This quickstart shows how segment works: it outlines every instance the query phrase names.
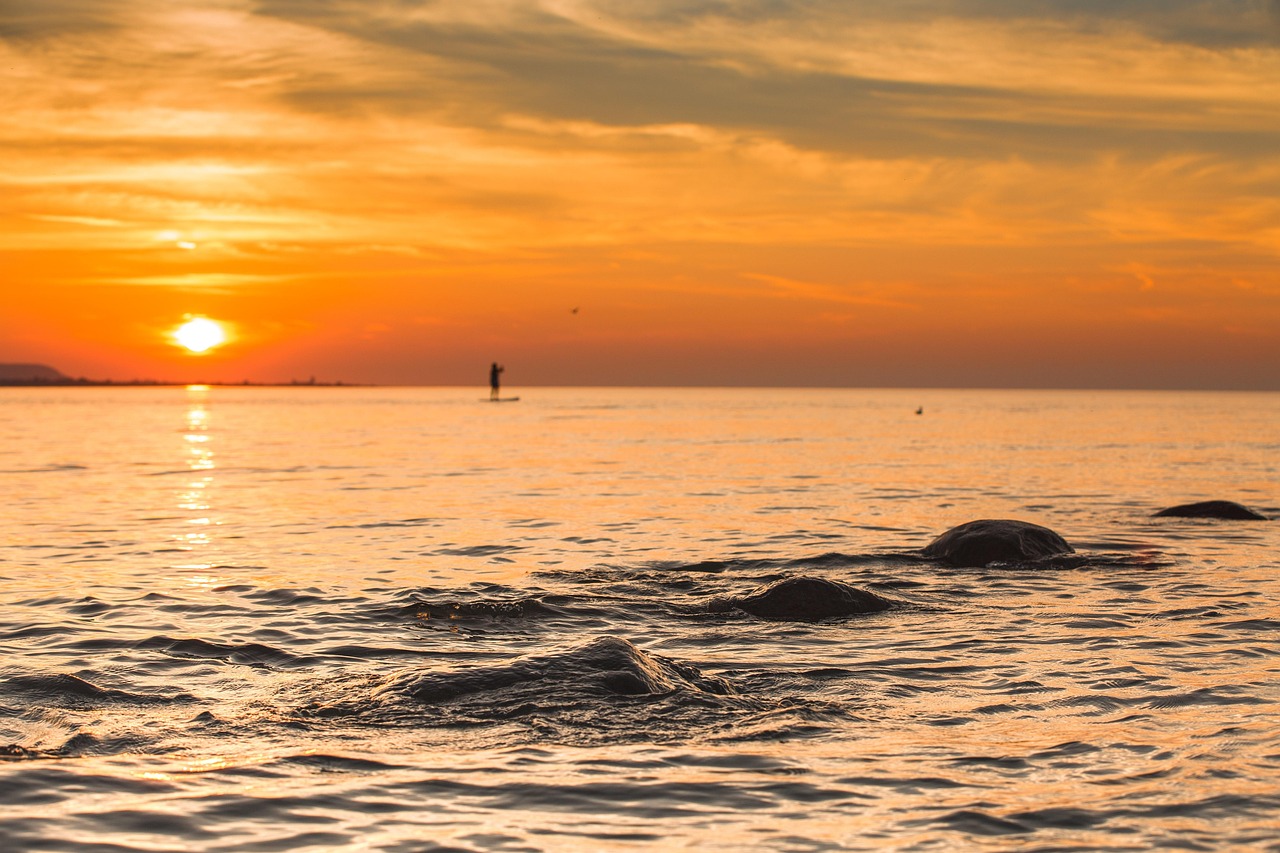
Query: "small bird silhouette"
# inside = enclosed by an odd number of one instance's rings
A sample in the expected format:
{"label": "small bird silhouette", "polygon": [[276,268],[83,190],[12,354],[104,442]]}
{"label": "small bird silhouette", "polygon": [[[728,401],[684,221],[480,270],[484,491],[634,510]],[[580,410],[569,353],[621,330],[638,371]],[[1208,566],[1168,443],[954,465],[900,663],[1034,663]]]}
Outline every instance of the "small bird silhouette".
{"label": "small bird silhouette", "polygon": [[923,408],[922,406],[917,409],[915,413],[918,415],[922,415],[923,413]]}
{"label": "small bird silhouette", "polygon": [[571,309],[571,313],[576,315],[579,311],[579,307],[575,307]]}

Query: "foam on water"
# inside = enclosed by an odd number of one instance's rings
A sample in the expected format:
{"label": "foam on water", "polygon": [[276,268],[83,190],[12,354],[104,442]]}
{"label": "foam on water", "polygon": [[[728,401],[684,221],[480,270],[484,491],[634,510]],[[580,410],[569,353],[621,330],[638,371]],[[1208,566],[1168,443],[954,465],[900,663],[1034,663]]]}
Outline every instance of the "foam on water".
{"label": "foam on water", "polygon": [[[0,466],[13,501],[0,523],[0,848],[11,850],[527,849],[584,850],[695,846],[714,849],[1268,849],[1280,814],[1280,715],[1276,711],[1280,524],[1150,517],[1161,507],[1222,496],[1275,518],[1277,395],[912,392],[536,391],[511,408],[479,406],[464,392],[366,389],[6,389],[0,403]],[[1076,553],[958,569],[922,557],[921,549],[946,528],[977,518],[1021,518],[1061,532]],[[738,607],[771,584],[804,577],[847,586],[889,603],[887,610],[792,619]]]}

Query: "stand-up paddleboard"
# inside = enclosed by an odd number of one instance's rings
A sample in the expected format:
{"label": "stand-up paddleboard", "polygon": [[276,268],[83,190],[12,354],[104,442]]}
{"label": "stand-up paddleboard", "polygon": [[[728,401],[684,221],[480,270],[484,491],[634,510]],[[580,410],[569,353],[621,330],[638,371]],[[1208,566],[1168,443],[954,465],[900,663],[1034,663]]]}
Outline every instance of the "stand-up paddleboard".
{"label": "stand-up paddleboard", "polygon": [[516,396],[513,397],[485,398],[480,401],[485,402],[491,402],[495,403],[506,402],[515,402],[520,400],[520,397]]}

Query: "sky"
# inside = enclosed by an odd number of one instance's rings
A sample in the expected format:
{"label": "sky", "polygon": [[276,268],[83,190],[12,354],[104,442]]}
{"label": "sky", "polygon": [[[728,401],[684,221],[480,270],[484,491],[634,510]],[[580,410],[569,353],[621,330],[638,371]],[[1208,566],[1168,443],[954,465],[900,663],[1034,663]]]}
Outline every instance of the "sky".
{"label": "sky", "polygon": [[[1280,0],[157,0],[0,0],[0,362],[44,362],[76,377],[189,381],[319,381],[484,386],[492,360],[504,363],[506,385],[733,385],[1280,389]],[[171,331],[194,316],[222,322],[230,340],[198,356],[175,345]]]}

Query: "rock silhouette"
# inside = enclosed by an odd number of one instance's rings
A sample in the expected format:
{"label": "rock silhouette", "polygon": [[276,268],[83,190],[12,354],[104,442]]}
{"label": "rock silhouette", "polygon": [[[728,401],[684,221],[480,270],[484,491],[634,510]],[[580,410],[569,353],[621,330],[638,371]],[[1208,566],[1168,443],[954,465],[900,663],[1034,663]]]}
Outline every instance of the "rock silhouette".
{"label": "rock silhouette", "polygon": [[615,695],[638,696],[670,693],[680,689],[715,694],[728,694],[734,691],[723,679],[705,675],[695,667],[642,651],[625,639],[605,636],[570,650],[522,657],[507,664],[422,673],[416,671],[393,676],[373,692],[375,698],[390,694],[406,695],[423,702],[433,703],[526,686],[535,687],[542,697],[594,695]]}
{"label": "rock silhouette", "polygon": [[1222,500],[1211,500],[1166,508],[1154,514],[1153,517],[1199,518],[1233,520],[1268,520],[1266,517],[1238,503]]}
{"label": "rock silhouette", "polygon": [[5,363],[0,365],[0,381],[16,383],[50,383],[64,381],[69,378],[54,368],[41,364],[17,364]]}
{"label": "rock silhouette", "polygon": [[799,621],[820,619],[883,611],[892,606],[891,602],[872,593],[843,583],[813,577],[795,577],[780,580],[762,587],[744,597],[730,600],[732,606],[762,618]]}
{"label": "rock silhouette", "polygon": [[1032,561],[1071,553],[1075,550],[1057,533],[1042,526],[1023,521],[1003,519],[984,519],[961,524],[940,535],[921,552],[925,558],[939,561],[958,567],[982,567],[994,562],[1009,562]]}

